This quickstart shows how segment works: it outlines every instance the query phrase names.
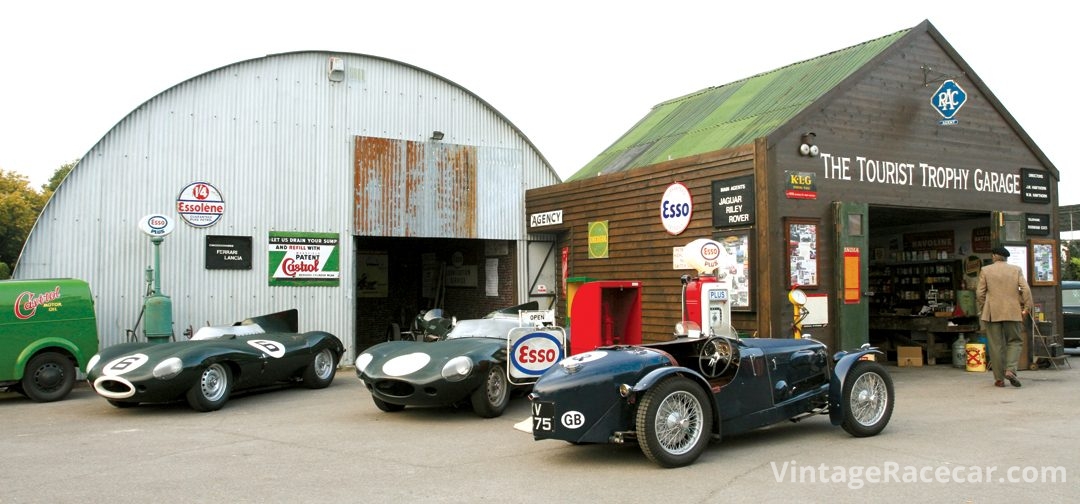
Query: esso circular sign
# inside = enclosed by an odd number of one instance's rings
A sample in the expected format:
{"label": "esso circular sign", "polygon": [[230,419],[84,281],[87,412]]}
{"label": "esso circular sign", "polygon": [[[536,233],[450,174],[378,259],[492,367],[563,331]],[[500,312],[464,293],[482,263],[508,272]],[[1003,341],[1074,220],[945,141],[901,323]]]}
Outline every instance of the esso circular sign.
{"label": "esso circular sign", "polygon": [[660,212],[662,225],[669,234],[677,235],[683,232],[688,226],[692,215],[693,203],[690,193],[686,186],[679,182],[675,182],[668,186],[664,193],[660,207]]}
{"label": "esso circular sign", "polygon": [[515,371],[522,375],[535,377],[540,375],[563,358],[560,342],[555,336],[546,332],[536,331],[519,338],[511,348],[511,362]]}
{"label": "esso circular sign", "polygon": [[162,237],[166,236],[172,232],[174,228],[174,222],[166,216],[159,214],[150,214],[141,218],[139,222],[139,229],[151,237]]}
{"label": "esso circular sign", "polygon": [[204,182],[194,182],[185,187],[177,197],[176,208],[181,217],[190,225],[197,227],[208,227],[214,225],[222,216],[225,210],[225,203],[219,191],[211,184]]}

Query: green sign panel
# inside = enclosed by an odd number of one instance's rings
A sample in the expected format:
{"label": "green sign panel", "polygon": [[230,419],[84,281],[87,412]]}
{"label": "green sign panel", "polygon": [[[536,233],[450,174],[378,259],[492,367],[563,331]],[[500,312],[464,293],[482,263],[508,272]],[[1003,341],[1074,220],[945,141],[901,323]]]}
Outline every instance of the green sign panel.
{"label": "green sign panel", "polygon": [[339,235],[334,233],[288,232],[276,232],[270,231],[268,240],[269,286],[338,286],[340,282],[340,258]]}

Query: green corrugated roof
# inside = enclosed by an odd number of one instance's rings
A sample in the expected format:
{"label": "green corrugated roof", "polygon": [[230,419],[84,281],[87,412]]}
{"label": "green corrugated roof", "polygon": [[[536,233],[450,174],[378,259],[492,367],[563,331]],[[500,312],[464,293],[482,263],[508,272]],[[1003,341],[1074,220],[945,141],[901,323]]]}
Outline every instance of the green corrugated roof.
{"label": "green corrugated roof", "polygon": [[747,144],[776,130],[910,31],[906,29],[874,40],[717,87],[712,87],[659,104],[616,142],[568,179],[573,180],[650,165],[664,161]]}

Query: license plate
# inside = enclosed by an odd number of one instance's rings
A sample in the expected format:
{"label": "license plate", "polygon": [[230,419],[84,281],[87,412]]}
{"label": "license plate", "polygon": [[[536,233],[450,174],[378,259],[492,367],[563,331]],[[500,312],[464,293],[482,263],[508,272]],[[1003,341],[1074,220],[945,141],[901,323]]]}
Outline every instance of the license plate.
{"label": "license plate", "polygon": [[545,432],[549,433],[554,432],[554,425],[555,407],[553,402],[537,401],[532,402],[532,427],[534,432]]}

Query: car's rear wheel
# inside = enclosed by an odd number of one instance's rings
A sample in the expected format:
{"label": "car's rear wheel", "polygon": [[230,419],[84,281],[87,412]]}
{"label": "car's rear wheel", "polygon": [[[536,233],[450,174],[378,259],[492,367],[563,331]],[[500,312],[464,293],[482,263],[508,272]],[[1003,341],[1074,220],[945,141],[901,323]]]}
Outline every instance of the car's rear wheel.
{"label": "car's rear wheel", "polygon": [[75,367],[71,360],[64,355],[56,352],[44,352],[31,358],[27,364],[24,375],[20,383],[22,393],[36,402],[48,402],[60,400],[67,396],[73,388],[75,377]]}
{"label": "car's rear wheel", "polygon": [[510,392],[509,385],[504,368],[499,365],[491,365],[488,370],[483,384],[471,394],[471,401],[475,414],[485,418],[491,418],[499,416],[503,413],[509,401]]}
{"label": "car's rear wheel", "polygon": [[894,404],[894,393],[892,379],[881,364],[871,361],[857,361],[848,372],[844,384],[842,399],[844,408],[842,426],[845,431],[856,437],[864,437],[876,435],[886,426],[890,419]]}
{"label": "car's rear wheel", "polygon": [[380,399],[373,397],[373,401],[378,408],[382,411],[387,412],[395,412],[402,411],[405,407],[404,405],[389,403]]}
{"label": "car's rear wheel", "polygon": [[334,353],[328,348],[323,348],[314,354],[311,361],[305,370],[302,383],[306,388],[313,389],[319,389],[328,387],[334,379],[336,363]]}
{"label": "car's rear wheel", "polygon": [[186,396],[191,407],[198,411],[205,412],[218,410],[227,402],[232,388],[232,371],[227,365],[220,363],[214,363],[204,368],[200,374],[198,382],[189,389]]}
{"label": "car's rear wheel", "polygon": [[713,416],[709,401],[702,387],[685,377],[673,376],[662,381],[646,392],[637,410],[636,429],[640,448],[649,459],[663,467],[681,467],[693,463],[705,450],[711,435]]}

